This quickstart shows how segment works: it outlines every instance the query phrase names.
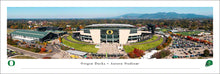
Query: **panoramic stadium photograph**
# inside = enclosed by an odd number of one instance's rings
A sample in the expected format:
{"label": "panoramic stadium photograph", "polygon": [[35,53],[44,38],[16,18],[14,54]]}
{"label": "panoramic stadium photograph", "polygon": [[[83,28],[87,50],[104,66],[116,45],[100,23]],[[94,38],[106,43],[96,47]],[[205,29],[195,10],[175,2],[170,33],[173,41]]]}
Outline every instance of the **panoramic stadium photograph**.
{"label": "panoramic stadium photograph", "polygon": [[213,7],[7,7],[7,50],[7,58],[10,59],[204,59],[213,58]]}

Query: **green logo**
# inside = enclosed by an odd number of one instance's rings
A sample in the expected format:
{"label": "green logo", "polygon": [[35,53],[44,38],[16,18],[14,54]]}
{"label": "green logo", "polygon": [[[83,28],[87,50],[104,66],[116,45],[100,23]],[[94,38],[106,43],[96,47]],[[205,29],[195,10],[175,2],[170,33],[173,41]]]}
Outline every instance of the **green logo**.
{"label": "green logo", "polygon": [[213,65],[213,64],[212,60],[208,60],[207,62],[206,60],[206,65],[205,66],[207,67]]}
{"label": "green logo", "polygon": [[14,66],[15,65],[15,61],[13,60],[9,60],[8,62],[8,66]]}

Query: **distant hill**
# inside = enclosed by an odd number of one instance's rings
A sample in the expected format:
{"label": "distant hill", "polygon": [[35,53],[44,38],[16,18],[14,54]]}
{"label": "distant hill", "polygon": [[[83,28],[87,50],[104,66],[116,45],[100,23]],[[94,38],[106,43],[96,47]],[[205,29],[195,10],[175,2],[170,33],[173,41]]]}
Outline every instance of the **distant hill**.
{"label": "distant hill", "polygon": [[163,12],[157,12],[159,13],[147,14],[137,14],[133,13],[131,14],[127,14],[116,17],[114,18],[127,19],[190,19],[205,18],[212,18],[212,16],[208,16],[193,14],[179,14],[175,12],[167,12],[169,13]]}

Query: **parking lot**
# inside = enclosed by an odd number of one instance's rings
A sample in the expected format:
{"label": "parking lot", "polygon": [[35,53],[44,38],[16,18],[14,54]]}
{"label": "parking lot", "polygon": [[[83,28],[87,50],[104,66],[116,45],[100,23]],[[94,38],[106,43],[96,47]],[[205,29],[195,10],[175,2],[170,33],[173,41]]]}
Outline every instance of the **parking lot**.
{"label": "parking lot", "polygon": [[212,55],[213,50],[213,46],[204,44],[199,42],[196,42],[189,40],[176,37],[173,37],[172,45],[168,48],[173,54],[173,55],[169,57],[176,58],[185,58],[194,57],[198,57],[203,56],[203,52],[206,48],[207,49],[211,52]]}

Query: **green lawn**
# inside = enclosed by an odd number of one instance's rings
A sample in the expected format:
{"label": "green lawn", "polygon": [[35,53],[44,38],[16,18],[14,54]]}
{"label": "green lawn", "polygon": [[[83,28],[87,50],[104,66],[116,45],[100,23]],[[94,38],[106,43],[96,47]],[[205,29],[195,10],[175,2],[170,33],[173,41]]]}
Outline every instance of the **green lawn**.
{"label": "green lawn", "polygon": [[158,31],[167,32],[168,30],[172,30],[170,29],[161,29]]}
{"label": "green lawn", "polygon": [[94,47],[96,46],[94,45],[80,44],[70,42],[64,39],[62,39],[62,43],[66,45],[76,49],[77,50],[87,52],[98,53],[96,52],[100,49]]}
{"label": "green lawn", "polygon": [[159,37],[154,35],[152,38],[147,40],[135,43],[130,43],[133,44],[141,43],[153,41],[157,39]]}
{"label": "green lawn", "polygon": [[68,36],[67,39],[75,42],[83,43],[87,43],[88,42],[84,42],[73,39],[71,36]]}
{"label": "green lawn", "polygon": [[16,56],[11,58],[20,59],[36,59],[36,58],[28,56]]}
{"label": "green lawn", "polygon": [[202,32],[200,31],[193,31],[189,32],[176,32],[185,36],[189,36],[193,34],[198,34]]}
{"label": "green lawn", "polygon": [[128,53],[134,50],[134,48],[137,48],[143,50],[147,50],[155,47],[159,45],[163,42],[163,38],[160,39],[160,40],[150,43],[138,45],[125,45],[122,47],[126,50],[124,51]]}

